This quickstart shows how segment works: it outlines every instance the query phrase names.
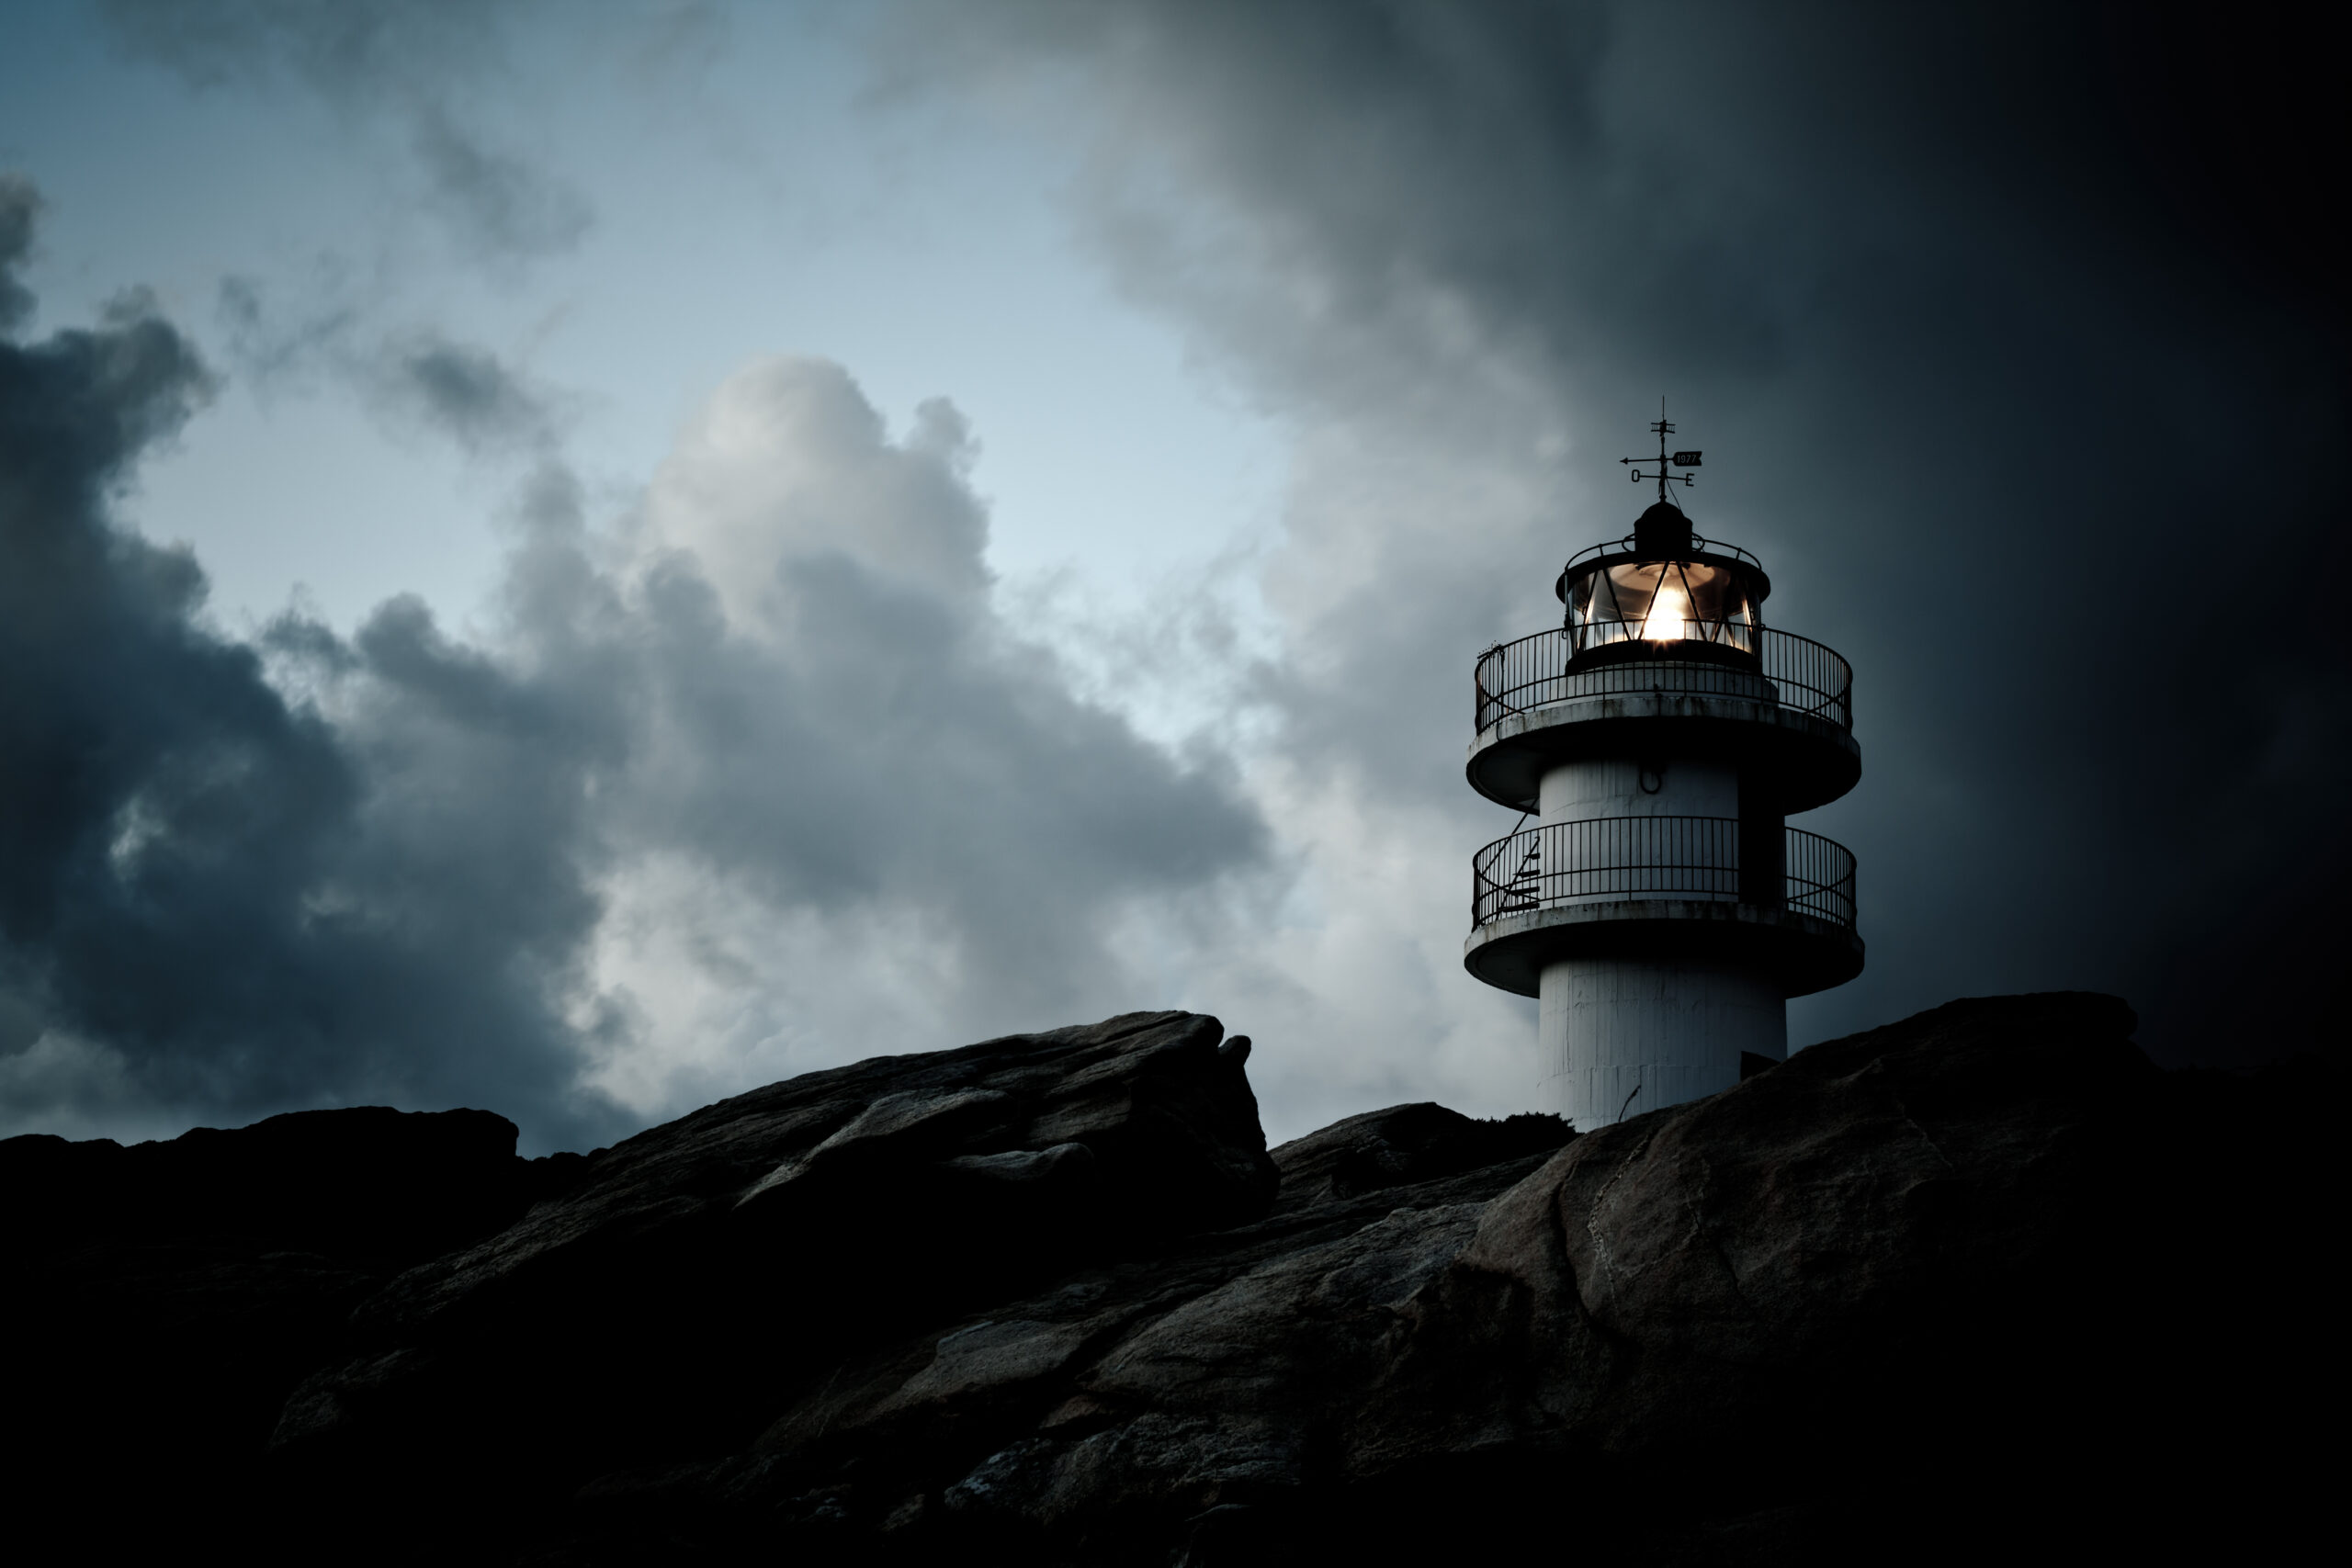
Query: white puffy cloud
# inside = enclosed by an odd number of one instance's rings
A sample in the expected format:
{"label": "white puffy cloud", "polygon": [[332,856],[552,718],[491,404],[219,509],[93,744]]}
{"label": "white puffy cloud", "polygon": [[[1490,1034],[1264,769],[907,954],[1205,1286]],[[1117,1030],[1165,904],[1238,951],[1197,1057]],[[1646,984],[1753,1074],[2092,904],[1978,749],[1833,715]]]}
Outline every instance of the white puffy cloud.
{"label": "white puffy cloud", "polygon": [[[737,372],[689,424],[649,487],[619,571],[626,615],[602,636],[627,637],[638,742],[605,787],[599,816],[614,852],[596,970],[628,989],[649,1055],[606,1065],[607,1082],[648,1084],[672,1056],[714,1083],[888,1050],[914,1049],[1165,999],[1169,981],[1150,982],[1105,939],[1114,927],[1220,923],[1226,899],[1263,869],[1263,829],[1227,773],[1176,760],[1107,710],[1074,698],[1057,662],[999,615],[985,563],[986,514],[965,479],[970,439],[952,406],[930,401],[898,441],[839,366],[774,358]],[[552,640],[526,622],[526,645]]]}

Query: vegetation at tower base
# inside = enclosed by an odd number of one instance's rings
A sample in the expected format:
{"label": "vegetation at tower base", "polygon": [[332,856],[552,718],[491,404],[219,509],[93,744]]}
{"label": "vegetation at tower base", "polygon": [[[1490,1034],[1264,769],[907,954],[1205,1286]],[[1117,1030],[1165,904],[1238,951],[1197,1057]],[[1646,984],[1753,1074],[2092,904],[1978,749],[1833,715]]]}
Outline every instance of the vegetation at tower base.
{"label": "vegetation at tower base", "polygon": [[1344,1551],[1379,1562],[1532,1539],[1640,1563],[1921,1558],[1948,1544],[2075,1536],[2109,1552],[2206,1531],[2242,1556],[2314,1513],[2320,1458],[2295,1416],[2319,1367],[2318,1282],[2332,1232],[2334,1077],[2310,1062],[2251,1077],[2153,1070],[2112,998],[2060,995],[1965,1001],[1804,1053],[1718,1095],[1577,1136],[1545,1117],[1479,1122],[1426,1104],[1364,1114],[1267,1153],[1237,1042],[1197,1015],[1153,1014],[808,1075],[722,1102],[583,1159],[519,1162],[495,1117],[327,1111],[139,1147],[8,1140],[11,1347],[21,1369],[9,1408],[21,1532],[43,1512],[104,1539],[220,1540],[250,1557],[588,1562],[735,1559],[938,1562],[1012,1551],[1038,1563],[1272,1562]]}

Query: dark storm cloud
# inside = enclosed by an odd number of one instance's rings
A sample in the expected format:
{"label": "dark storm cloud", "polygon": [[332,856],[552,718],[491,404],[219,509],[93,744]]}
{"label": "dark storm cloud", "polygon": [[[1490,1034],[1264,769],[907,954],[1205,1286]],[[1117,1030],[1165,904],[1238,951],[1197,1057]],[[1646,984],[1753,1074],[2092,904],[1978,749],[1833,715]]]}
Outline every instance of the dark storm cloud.
{"label": "dark storm cloud", "polygon": [[349,0],[326,6],[298,0],[101,0],[100,8],[125,52],[167,68],[199,88],[291,78],[343,111],[387,109],[410,122],[412,149],[429,184],[430,206],[464,244],[492,262],[526,260],[571,251],[593,227],[593,210],[582,194],[549,172],[493,145],[452,104],[484,76],[500,76],[511,17],[540,7],[510,0]]}
{"label": "dark storm cloud", "polygon": [[[898,59],[933,85],[1049,65],[1091,108],[1096,230],[1129,288],[1198,324],[1274,405],[1309,425],[1353,427],[1365,475],[1410,448],[1529,471],[1559,497],[1538,557],[1510,532],[1441,536],[1324,486],[1294,508],[1295,570],[1342,559],[1368,582],[1294,621],[1299,659],[1274,682],[1301,755],[1431,805],[1460,795],[1461,672],[1476,646],[1556,615],[1544,590],[1561,555],[1624,528],[1635,509],[1501,451],[1497,427],[1558,421],[1596,482],[1670,390],[1684,441],[1711,458],[1692,506],[1702,526],[1766,549],[1782,625],[1837,644],[1859,667],[1864,784],[1819,823],[1860,851],[1871,973],[1799,1017],[1838,1029],[1971,991],[2072,983],[2126,990],[2150,1016],[2146,1038],[2170,1056],[2247,1057],[2341,1035],[2318,958],[2340,931],[2319,894],[2352,868],[2340,807],[2352,698],[2331,592],[2345,578],[2342,259],[2318,234],[2343,181],[2326,51],[2278,51],[2291,12],[2218,16],[2188,6],[1749,6],[1135,2],[922,8]],[[1506,366],[1540,408],[1513,414],[1459,369]]]}
{"label": "dark storm cloud", "polygon": [[[454,638],[416,599],[386,603],[350,637],[289,615],[249,647],[208,626],[198,563],[126,530],[112,514],[141,453],[188,420],[210,384],[188,341],[134,299],[96,328],[0,345],[0,1116],[16,1126],[224,1121],[319,1103],[485,1104],[515,1117],[534,1147],[608,1139],[632,1114],[590,1086],[591,1066],[648,1042],[641,1010],[592,971],[614,884],[650,857],[685,864],[691,886],[740,889],[755,928],[797,912],[917,922],[922,941],[846,960],[837,981],[876,1004],[928,985],[970,1011],[1038,1022],[1118,980],[1103,930],[1129,900],[1180,898],[1260,858],[1263,830],[1221,775],[1181,768],[1112,716],[1074,700],[1052,663],[1010,638],[989,609],[984,514],[964,480],[969,441],[953,411],[937,404],[898,443],[837,367],[780,360],[737,378],[651,492],[653,543],[635,557],[585,527],[577,481],[541,450],[533,455],[495,633],[484,643]],[[436,340],[400,362],[416,394],[461,441],[542,427],[515,373],[481,351]],[[831,1044],[850,1055],[911,1042],[866,1034]]]}
{"label": "dark storm cloud", "polygon": [[[45,1092],[59,1111],[102,1110],[220,1116],[345,1100],[514,1099],[544,1135],[577,1134],[609,1123],[568,1099],[574,1045],[549,1006],[594,905],[560,837],[561,792],[544,785],[564,753],[541,736],[494,736],[482,713],[498,679],[429,637],[413,607],[388,606],[351,647],[312,647],[409,702],[399,725],[374,724],[356,745],[311,708],[289,705],[266,677],[262,655],[206,628],[203,572],[188,554],[151,545],[111,522],[109,509],[143,449],[177,430],[204,396],[209,378],[186,339],[134,302],[96,328],[0,347],[0,945],[15,1035],[0,1050],[14,1059],[43,1047]],[[452,766],[480,760],[487,775],[451,794]],[[11,1121],[39,1110],[12,1093]],[[316,629],[285,627],[289,648]]]}

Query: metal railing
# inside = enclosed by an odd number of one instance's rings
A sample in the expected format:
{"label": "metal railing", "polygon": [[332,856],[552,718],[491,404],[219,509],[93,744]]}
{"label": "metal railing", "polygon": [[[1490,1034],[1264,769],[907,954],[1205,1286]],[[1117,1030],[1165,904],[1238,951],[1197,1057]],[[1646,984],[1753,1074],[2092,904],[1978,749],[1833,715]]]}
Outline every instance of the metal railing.
{"label": "metal railing", "polygon": [[1507,715],[1583,697],[1657,691],[1739,696],[1757,696],[1756,677],[1761,673],[1781,706],[1818,716],[1851,729],[1851,668],[1838,654],[1814,640],[1770,627],[1742,628],[1756,643],[1755,659],[1677,659],[1663,643],[1656,659],[1580,660],[1568,628],[1550,630],[1491,648],[1479,657],[1476,666],[1476,730],[1481,732]]}
{"label": "metal railing", "polygon": [[1741,903],[1793,910],[1849,928],[1855,924],[1855,861],[1850,852],[1827,838],[1787,827],[1744,845],[1737,819],[1683,816],[1597,818],[1552,824],[1511,834],[1482,848],[1473,859],[1473,929],[1507,916],[1582,903],[1654,897]]}
{"label": "metal railing", "polygon": [[[1563,577],[1575,576],[1579,564],[1606,556],[1636,554],[1638,550],[1637,535],[1629,534],[1620,538],[1589,547],[1569,558],[1563,570]],[[1690,536],[1691,553],[1726,557],[1743,563],[1760,573],[1764,570],[1760,560],[1748,550],[1724,541],[1706,538],[1693,531]]]}

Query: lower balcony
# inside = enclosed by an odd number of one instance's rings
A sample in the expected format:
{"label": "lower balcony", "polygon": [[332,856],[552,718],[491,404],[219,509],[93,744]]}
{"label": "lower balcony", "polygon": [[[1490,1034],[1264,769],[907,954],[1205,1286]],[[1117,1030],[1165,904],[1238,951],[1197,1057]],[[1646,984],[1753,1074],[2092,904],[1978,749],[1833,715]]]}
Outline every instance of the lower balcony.
{"label": "lower balcony", "polygon": [[1657,816],[1589,819],[1544,825],[1499,839],[1478,852],[1473,866],[1473,926],[1464,963],[1481,980],[1533,996],[1542,966],[1556,958],[1611,954],[1660,958],[1718,958],[1761,966],[1781,978],[1786,996],[1807,994],[1850,979],[1861,967],[1863,947],[1856,931],[1855,860],[1848,849],[1822,836],[1777,825],[1758,831],[1733,818]]}

